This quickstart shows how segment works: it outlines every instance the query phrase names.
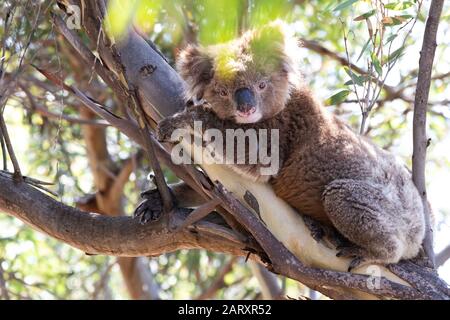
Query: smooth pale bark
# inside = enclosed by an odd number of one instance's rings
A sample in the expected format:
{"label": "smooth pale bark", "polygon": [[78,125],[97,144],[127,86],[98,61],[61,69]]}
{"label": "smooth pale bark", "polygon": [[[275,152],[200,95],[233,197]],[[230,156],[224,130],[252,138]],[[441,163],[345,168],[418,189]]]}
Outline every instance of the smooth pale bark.
{"label": "smooth pale bark", "polygon": [[426,233],[423,245],[425,252],[434,267],[435,260],[433,246],[433,228],[431,224],[431,214],[427,199],[425,174],[426,152],[429,143],[426,131],[427,127],[426,120],[428,101],[435,50],[437,46],[436,39],[437,31],[444,1],[442,0],[433,0],[431,3],[424,34],[422,47],[420,53],[418,77],[414,103],[413,126],[413,145],[412,172],[413,180],[421,196],[424,206],[424,210],[426,225]]}

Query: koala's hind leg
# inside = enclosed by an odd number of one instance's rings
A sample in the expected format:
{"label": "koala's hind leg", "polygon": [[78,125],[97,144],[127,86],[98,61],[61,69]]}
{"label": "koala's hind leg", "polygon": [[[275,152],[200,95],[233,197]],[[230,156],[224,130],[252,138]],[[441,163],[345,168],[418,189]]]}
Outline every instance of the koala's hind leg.
{"label": "koala's hind leg", "polygon": [[309,230],[313,239],[318,242],[323,241],[323,243],[327,245],[329,244],[332,248],[336,247],[337,249],[347,247],[352,244],[346,239],[332,226],[325,225],[321,223],[313,218],[307,215],[302,215],[303,220],[305,224]]}
{"label": "koala's hind leg", "polygon": [[349,179],[338,179],[327,185],[322,196],[324,208],[331,221],[338,231],[356,246],[343,248],[337,255],[354,258],[349,269],[353,268],[362,263],[397,263],[402,256],[404,249],[403,243],[399,236],[398,225],[402,223],[396,215],[398,210],[397,206],[391,203],[382,192],[381,188],[367,182]]}

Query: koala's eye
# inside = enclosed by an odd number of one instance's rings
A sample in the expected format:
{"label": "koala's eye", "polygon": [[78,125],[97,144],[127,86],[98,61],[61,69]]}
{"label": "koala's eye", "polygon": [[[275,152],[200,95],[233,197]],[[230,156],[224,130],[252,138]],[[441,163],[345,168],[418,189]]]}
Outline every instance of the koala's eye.
{"label": "koala's eye", "polygon": [[266,83],[267,82],[263,81],[259,83],[258,87],[261,91],[262,90],[266,88]]}
{"label": "koala's eye", "polygon": [[220,95],[220,96],[224,97],[228,95],[228,94],[227,90],[223,89],[221,89],[219,93]]}

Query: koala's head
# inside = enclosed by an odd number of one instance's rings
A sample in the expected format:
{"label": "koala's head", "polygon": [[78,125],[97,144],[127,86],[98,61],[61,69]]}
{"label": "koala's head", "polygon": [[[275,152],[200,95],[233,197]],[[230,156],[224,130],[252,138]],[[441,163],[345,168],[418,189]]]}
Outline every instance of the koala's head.
{"label": "koala's head", "polygon": [[227,43],[207,47],[189,46],[179,54],[177,68],[187,85],[186,92],[187,98],[204,99],[207,104],[219,118],[232,120],[238,123],[254,123],[264,119],[271,118],[283,109],[289,97],[291,88],[298,85],[299,80],[298,69],[294,59],[298,41],[289,37],[282,23],[275,22],[256,30],[249,31],[239,38]]}

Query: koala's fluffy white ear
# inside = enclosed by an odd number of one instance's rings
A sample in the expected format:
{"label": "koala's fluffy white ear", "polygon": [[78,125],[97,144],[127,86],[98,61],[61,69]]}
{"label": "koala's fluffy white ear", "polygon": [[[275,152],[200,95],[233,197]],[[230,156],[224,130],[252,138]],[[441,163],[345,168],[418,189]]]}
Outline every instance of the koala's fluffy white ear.
{"label": "koala's fluffy white ear", "polygon": [[213,59],[200,47],[190,45],[179,53],[177,61],[177,69],[181,76],[186,82],[187,86],[186,91],[186,98],[191,99],[191,98],[200,99],[202,98],[204,91],[204,87],[210,82],[214,75],[213,64]]}

